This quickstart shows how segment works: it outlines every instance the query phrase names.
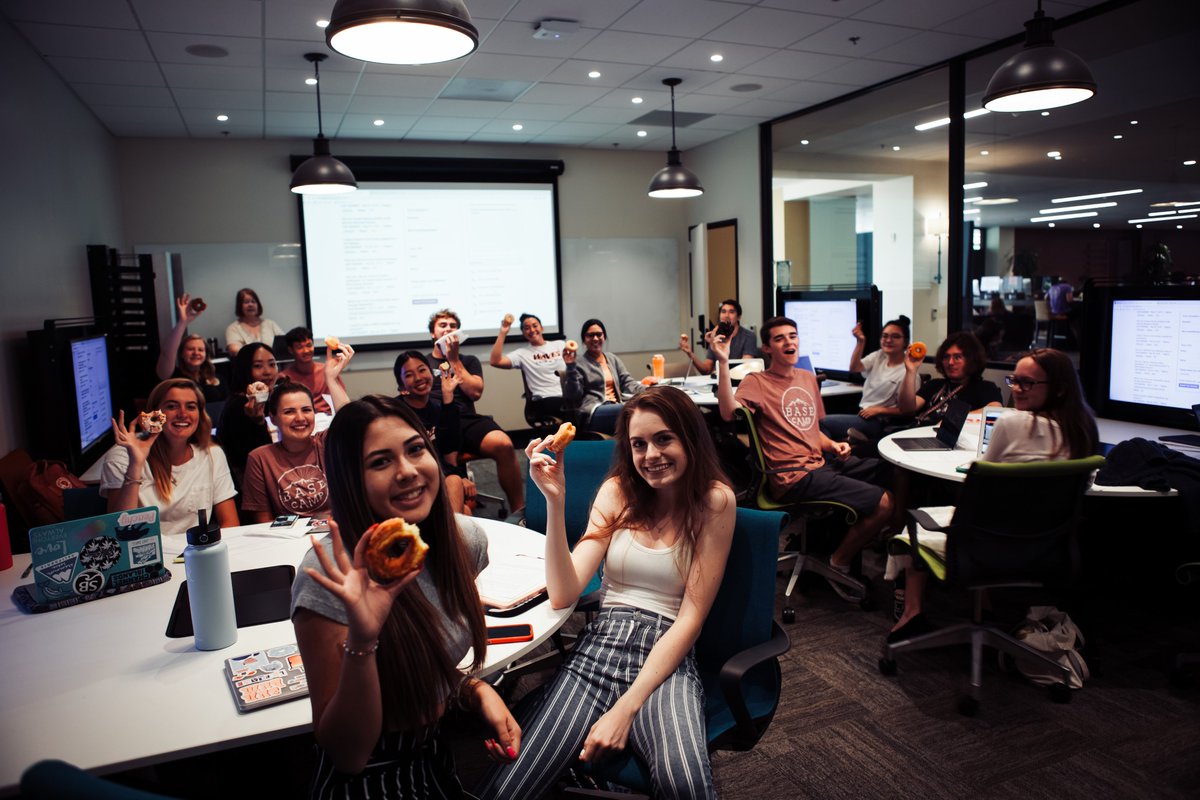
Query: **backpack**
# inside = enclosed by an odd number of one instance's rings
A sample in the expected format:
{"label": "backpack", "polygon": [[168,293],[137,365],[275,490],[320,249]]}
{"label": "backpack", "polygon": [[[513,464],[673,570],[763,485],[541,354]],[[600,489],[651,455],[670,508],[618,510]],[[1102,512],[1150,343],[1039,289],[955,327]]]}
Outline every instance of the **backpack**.
{"label": "backpack", "polygon": [[40,460],[31,464],[27,480],[21,483],[18,489],[31,517],[29,521],[31,527],[53,524],[64,520],[64,490],[72,488],[85,488],[85,484],[68,470],[65,463],[60,461]]}
{"label": "backpack", "polygon": [[[1025,620],[1019,624],[1013,635],[1026,644],[1040,651],[1070,670],[1068,684],[1071,689],[1079,689],[1091,675],[1081,652],[1084,642],[1083,634],[1071,618],[1065,613],[1053,606],[1035,606],[1030,608]],[[1017,670],[1033,683],[1042,686],[1050,686],[1059,683],[1059,676],[1041,664],[1027,658],[1016,657],[1014,661]]]}

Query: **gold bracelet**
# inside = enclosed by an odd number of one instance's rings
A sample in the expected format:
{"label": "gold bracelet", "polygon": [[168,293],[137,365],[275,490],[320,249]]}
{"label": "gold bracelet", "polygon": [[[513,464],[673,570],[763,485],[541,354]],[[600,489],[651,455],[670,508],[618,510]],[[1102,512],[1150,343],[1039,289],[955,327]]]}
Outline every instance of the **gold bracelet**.
{"label": "gold bracelet", "polygon": [[351,656],[363,657],[373,655],[379,650],[379,640],[377,639],[367,648],[363,650],[357,650],[351,649],[348,645],[348,640],[342,641],[342,648],[345,654]]}
{"label": "gold bracelet", "polygon": [[145,480],[144,478],[131,478],[126,476],[122,485],[122,488],[132,485],[136,485],[140,486],[144,484]]}

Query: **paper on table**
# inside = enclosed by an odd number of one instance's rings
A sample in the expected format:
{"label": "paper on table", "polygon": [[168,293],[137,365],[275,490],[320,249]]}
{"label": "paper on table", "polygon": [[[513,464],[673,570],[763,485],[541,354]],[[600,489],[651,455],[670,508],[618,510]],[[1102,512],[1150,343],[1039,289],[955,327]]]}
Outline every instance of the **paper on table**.
{"label": "paper on table", "polygon": [[525,554],[512,554],[493,558],[486,569],[477,577],[476,582],[482,604],[499,610],[513,607],[532,598],[546,588],[545,563],[541,557]]}

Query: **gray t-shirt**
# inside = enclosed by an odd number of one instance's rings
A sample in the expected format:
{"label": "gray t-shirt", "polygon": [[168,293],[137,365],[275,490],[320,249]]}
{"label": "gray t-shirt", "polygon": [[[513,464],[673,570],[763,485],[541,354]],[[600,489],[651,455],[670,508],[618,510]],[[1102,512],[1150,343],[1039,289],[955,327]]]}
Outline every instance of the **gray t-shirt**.
{"label": "gray t-shirt", "polygon": [[[305,571],[308,566],[320,572],[321,568],[315,552],[309,549],[301,563],[292,590],[291,614],[293,618],[298,608],[303,608],[342,625],[348,622],[344,605],[340,599],[330,593],[308,575]],[[429,571],[422,571],[416,580],[417,585],[439,615],[439,621],[448,638],[447,652],[456,663],[471,649],[468,630],[461,620],[451,620],[446,614],[439,594]],[[454,515],[468,551],[468,561],[474,564],[476,576],[488,565],[486,534],[470,516]],[[330,534],[320,540],[327,556],[333,560]]]}

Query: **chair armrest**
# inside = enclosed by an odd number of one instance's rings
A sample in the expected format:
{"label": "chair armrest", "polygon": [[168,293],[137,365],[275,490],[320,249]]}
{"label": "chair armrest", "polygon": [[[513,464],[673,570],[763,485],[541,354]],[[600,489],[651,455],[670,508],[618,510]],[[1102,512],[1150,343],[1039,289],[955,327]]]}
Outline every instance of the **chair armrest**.
{"label": "chair armrest", "polygon": [[772,637],[767,641],[737,653],[728,659],[720,670],[719,679],[724,698],[730,708],[738,727],[745,735],[756,739],[755,727],[741,690],[741,682],[746,673],[754,666],[783,655],[790,650],[790,637],[776,622],[772,620]]}
{"label": "chair armrest", "polygon": [[911,523],[914,522],[927,530],[943,532],[951,530],[951,526],[944,526],[940,525],[926,512],[922,509],[909,509],[907,512],[910,518],[908,527],[910,531],[913,527]]}

